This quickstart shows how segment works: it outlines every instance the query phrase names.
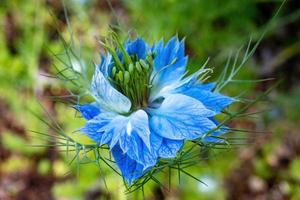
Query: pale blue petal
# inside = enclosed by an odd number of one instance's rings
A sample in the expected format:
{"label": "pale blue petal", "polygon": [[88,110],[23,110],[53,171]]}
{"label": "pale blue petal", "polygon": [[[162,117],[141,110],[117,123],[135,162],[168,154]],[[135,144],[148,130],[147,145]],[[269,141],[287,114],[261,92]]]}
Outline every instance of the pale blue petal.
{"label": "pale blue petal", "polygon": [[101,61],[99,65],[99,69],[102,73],[105,76],[103,77],[108,77],[110,75],[112,67],[113,67],[114,63],[114,62],[110,53],[109,54],[107,51],[106,56],[104,56],[101,54],[100,53],[101,59]]}
{"label": "pale blue petal", "polygon": [[159,75],[154,80],[154,84],[156,84],[162,87],[165,85],[170,84],[181,79],[185,73],[186,71],[186,67],[188,60],[188,56],[184,57],[179,60],[175,61],[175,63],[170,65],[160,72],[159,71]]}
{"label": "pale blue petal", "polygon": [[162,41],[156,44],[152,47],[152,51],[154,51],[156,55],[154,59],[154,69],[152,73],[151,78],[153,78],[153,86],[151,90],[151,96],[153,96],[157,93],[163,88],[169,85],[179,81],[184,75],[186,71],[186,67],[188,59],[188,57],[184,55],[184,41],[179,42],[178,37],[172,37],[164,47]]}
{"label": "pale blue petal", "polygon": [[92,81],[91,88],[92,93],[100,107],[108,111],[112,111],[118,113],[126,113],[130,110],[131,106],[131,103],[129,99],[118,91],[111,85],[110,84],[103,75],[101,71],[96,69],[95,72],[94,76]]}
{"label": "pale blue petal", "polygon": [[208,143],[221,144],[219,143],[225,144],[225,142],[226,140],[219,136],[218,135],[226,134],[219,131],[214,133],[219,133],[217,134],[212,134],[212,136],[208,136],[204,138],[203,137],[203,142]]}
{"label": "pale blue petal", "polygon": [[101,145],[106,144],[110,145],[111,147],[111,143],[113,136],[114,135],[110,132],[101,132],[103,133],[101,138],[100,143]]}
{"label": "pale blue petal", "polygon": [[184,141],[185,140],[172,140],[164,138],[162,143],[161,146],[158,151],[158,156],[162,158],[172,158],[176,157],[178,151],[182,148]]}
{"label": "pale blue petal", "polygon": [[127,134],[131,135],[128,133],[129,129],[129,124],[130,126],[131,134],[133,133],[137,134],[148,148],[148,149],[152,148],[150,146],[150,136],[149,123],[148,116],[146,112],[142,110],[138,110],[130,116],[130,119],[127,126]]}
{"label": "pale blue petal", "polygon": [[92,139],[96,142],[101,145],[103,144],[107,144],[107,142],[102,142],[105,141],[109,141],[111,140],[106,138],[112,136],[108,134],[108,135],[104,133],[101,129],[110,123],[110,122],[114,116],[112,113],[101,113],[87,122],[84,127],[80,129],[80,133],[81,132],[87,136]]}
{"label": "pale blue petal", "polygon": [[119,145],[123,152],[127,154],[130,158],[140,163],[146,168],[155,164],[157,160],[157,155],[152,149],[150,142],[150,135],[148,115],[144,110],[139,110],[128,116],[117,115],[107,124],[98,131],[103,132],[102,140],[101,141],[106,143],[109,144],[110,148],[114,148],[114,146]]}
{"label": "pale blue petal", "polygon": [[140,161],[144,162],[141,164],[145,167],[143,169],[145,170],[154,166],[157,162],[158,157],[157,156],[156,152],[152,151],[154,150],[149,151],[149,149],[144,145],[143,144],[143,148],[140,154],[140,158],[141,157],[143,158],[136,161]]}
{"label": "pale blue petal", "polygon": [[193,87],[198,89],[200,90],[204,90],[211,91],[216,87],[216,83],[212,82],[213,83],[196,83],[192,80],[188,82],[189,83],[184,84],[181,86],[177,88],[176,87],[176,92],[181,93],[183,93],[189,89]]}
{"label": "pale blue petal", "polygon": [[182,92],[183,94],[194,98],[200,101],[209,109],[214,111],[218,113],[231,104],[235,101],[233,98],[219,94],[220,93],[211,92],[207,90],[204,90],[200,88],[196,87],[192,87],[192,88]]}
{"label": "pale blue petal", "polygon": [[211,91],[216,87],[216,83],[214,82],[210,82],[212,83],[204,83],[193,86],[197,88],[198,88],[198,89]]}
{"label": "pale blue petal", "polygon": [[74,108],[80,112],[83,117],[87,120],[89,120],[96,116],[101,112],[99,108],[96,103],[90,103],[92,104],[79,105],[75,105]]}
{"label": "pale blue petal", "polygon": [[[215,131],[208,136],[207,136],[203,138],[203,142],[210,143],[225,143],[225,139],[222,138],[222,135],[228,133],[228,128],[225,126],[220,127],[217,131]],[[219,122],[213,118],[210,119],[216,124],[217,127],[219,124]]]}
{"label": "pale blue petal", "polygon": [[147,111],[151,114],[150,122],[150,126],[156,133],[165,138],[176,140],[190,139],[194,139],[201,136],[212,129],[216,127],[215,123],[207,118],[215,115],[215,112],[207,109],[202,103],[195,99],[184,95],[178,94],[174,94],[168,96],[162,103],[160,107],[156,109],[150,109]]}
{"label": "pale blue petal", "polygon": [[163,158],[172,158],[176,157],[178,151],[182,148],[184,141],[185,140],[173,140],[165,138],[162,137],[155,133],[154,130],[150,129],[151,133],[151,144],[153,148],[157,153],[158,157]]}
{"label": "pale blue petal", "polygon": [[[155,165],[157,161],[157,154],[155,150],[154,152],[154,148],[151,148],[151,150],[149,150],[140,138],[136,135],[132,135],[131,137],[134,142],[130,143],[131,144],[130,146],[127,144],[126,152],[129,157],[137,162],[142,165],[143,165],[143,168],[146,169]],[[120,145],[122,150],[124,151],[123,147]],[[122,141],[122,139],[120,139],[120,144]]]}
{"label": "pale blue petal", "polygon": [[[150,133],[148,121],[148,116],[146,112],[142,110],[139,110],[135,112],[128,116],[119,115],[114,118],[110,121],[110,123],[103,127],[102,127],[101,131],[106,132],[111,132],[113,136],[113,140],[118,140],[120,136],[125,135],[131,136],[133,134],[137,135],[143,141],[146,146],[150,149]],[[114,145],[117,142],[113,142]]]}
{"label": "pale blue petal", "polygon": [[[212,91],[215,87],[216,85],[215,83],[211,83],[205,84],[199,83],[197,79],[198,75],[202,73],[202,71],[200,71],[188,77],[173,85],[173,88],[168,88],[168,92],[162,91],[165,93],[180,93],[194,98],[200,101],[209,109],[214,111],[218,113],[222,111],[223,109],[231,104],[236,100],[232,98]],[[185,84],[180,84],[180,82]],[[161,95],[163,94],[158,94]]]}
{"label": "pale blue petal", "polygon": [[150,138],[152,148],[153,146],[154,151],[158,151],[158,150],[160,147],[163,141],[163,137],[162,137],[154,132],[155,131],[151,129],[151,125],[150,128],[150,132],[151,130]]}
{"label": "pale blue petal", "polygon": [[[119,144],[123,152],[123,153],[127,153],[129,151],[128,155],[129,154],[130,154],[132,159],[137,160],[139,156],[140,146],[139,148],[140,142],[140,138],[138,138],[135,134],[131,135],[125,134],[121,134],[119,140]],[[141,145],[143,145],[142,143]]]}
{"label": "pale blue petal", "polygon": [[[201,70],[187,77],[183,78],[182,78],[184,75],[177,76],[181,73],[176,73],[173,75],[172,71],[169,77],[167,73],[166,75],[166,81],[168,82],[164,82],[164,80],[156,81],[153,85],[153,86],[150,91],[149,102],[153,102],[160,98],[165,97],[171,94],[178,93],[182,93],[187,90],[194,86],[198,81],[197,82],[197,78],[202,72],[203,74],[203,70]],[[157,78],[153,79],[156,80],[156,79]]]}
{"label": "pale blue petal", "polygon": [[121,134],[121,131],[124,131],[124,126],[126,126],[127,120],[125,116],[119,115],[117,115],[111,119],[111,121],[101,128],[99,131],[103,132],[103,138],[101,142],[109,145],[111,149],[119,142],[119,138]]}
{"label": "pale blue petal", "polygon": [[215,83],[203,83],[199,82],[198,77],[202,74],[207,70],[201,69],[200,70],[176,82],[173,82],[172,86],[171,88],[170,86],[169,93],[182,93],[190,89],[191,88],[197,88],[203,90],[208,90],[210,91],[214,89],[216,85]]}
{"label": "pale blue petal", "polygon": [[100,123],[88,122],[84,127],[79,130],[81,132],[85,135],[87,136],[99,144],[100,144],[102,137],[103,132],[102,134],[102,132],[98,131],[103,125]]}

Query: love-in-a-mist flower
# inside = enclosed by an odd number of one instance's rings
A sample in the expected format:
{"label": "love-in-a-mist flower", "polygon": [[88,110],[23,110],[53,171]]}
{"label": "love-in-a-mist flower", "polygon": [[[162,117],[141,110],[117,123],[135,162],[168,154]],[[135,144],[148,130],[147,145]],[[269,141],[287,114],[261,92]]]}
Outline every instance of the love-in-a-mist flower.
{"label": "love-in-a-mist flower", "polygon": [[216,137],[225,132],[221,130],[216,131],[204,138],[203,136],[208,132],[216,128],[217,123],[214,117],[235,100],[231,98],[214,92],[215,83],[201,83],[197,78],[203,73],[203,69],[187,77],[186,70],[188,58],[185,54],[184,40],[179,41],[177,37],[173,37],[165,44],[162,40],[150,47],[143,39],[128,40],[123,46],[115,35],[114,38],[115,47],[103,44],[107,51],[106,55],[102,56],[100,65],[96,67],[91,84],[90,92],[95,101],[89,104],[76,106],[88,123],[80,131],[101,145],[108,145],[116,163],[126,181],[131,184],[155,165],[160,158],[174,158],[186,140],[193,140],[202,137],[204,142],[217,142]]}

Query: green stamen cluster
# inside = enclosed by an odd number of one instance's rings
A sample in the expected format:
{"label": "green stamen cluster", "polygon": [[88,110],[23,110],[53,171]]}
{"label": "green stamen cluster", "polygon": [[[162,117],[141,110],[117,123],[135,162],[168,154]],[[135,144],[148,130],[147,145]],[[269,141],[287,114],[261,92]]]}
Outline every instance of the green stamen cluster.
{"label": "green stamen cluster", "polygon": [[[129,55],[126,51],[123,46],[115,35],[113,35],[113,39],[115,40],[117,45],[117,49],[109,47],[109,46],[104,44],[104,46],[109,53],[111,54],[115,64],[112,69],[110,77],[108,77],[109,81],[115,86],[115,88],[130,99],[132,103],[132,111],[148,106],[148,99],[150,86],[149,84],[150,80],[150,76],[153,69],[153,55],[147,55],[145,60],[139,59],[137,55]],[[123,64],[117,55],[117,52],[121,52],[124,58],[124,62]]]}

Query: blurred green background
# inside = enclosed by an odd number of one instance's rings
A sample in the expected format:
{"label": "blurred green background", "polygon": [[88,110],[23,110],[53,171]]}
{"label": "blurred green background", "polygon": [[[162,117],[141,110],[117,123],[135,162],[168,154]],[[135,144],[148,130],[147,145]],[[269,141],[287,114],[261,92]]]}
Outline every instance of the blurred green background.
{"label": "blurred green background", "polygon": [[[0,200],[18,199],[22,200],[49,199],[143,199],[141,192],[126,195],[122,180],[109,169],[104,167],[101,173],[95,164],[80,165],[79,171],[76,164],[70,165],[70,158],[58,147],[53,147],[40,135],[29,130],[52,134],[56,134],[39,119],[33,115],[32,110],[44,119],[48,119],[40,104],[55,118],[66,131],[71,133],[82,125],[84,121],[75,117],[75,111],[66,104],[51,97],[68,95],[68,91],[56,80],[47,76],[54,73],[54,62],[52,52],[58,53],[64,50],[56,29],[66,38],[70,39],[62,1],[58,0],[0,0],[0,7]],[[182,176],[179,184],[174,171],[170,191],[164,190],[154,183],[149,183],[145,188],[145,199],[300,199],[300,37],[300,1],[291,0],[286,3],[253,56],[239,75],[239,79],[259,79],[272,77],[276,80],[259,83],[233,83],[223,91],[228,94],[234,96],[246,91],[245,97],[254,98],[281,79],[281,84],[269,94],[265,101],[254,106],[249,112],[266,111],[257,115],[237,119],[229,125],[254,131],[243,135],[247,144],[221,151],[203,152],[203,161],[188,171],[207,184],[206,186],[187,176]],[[79,46],[82,57],[86,63],[99,62],[98,52],[102,49],[95,39],[107,35],[110,26],[115,29],[142,36],[150,42],[163,38],[167,39],[176,34],[181,38],[186,37],[186,48],[190,59],[189,66],[201,66],[210,56],[210,66],[214,67],[215,79],[223,68],[230,53],[234,53],[251,38],[253,44],[257,41],[263,30],[280,5],[282,1],[268,0],[210,0],[164,0],[160,1],[132,0],[66,0],[65,4],[74,36],[75,43]],[[104,185],[103,172],[107,183],[107,189]],[[39,147],[30,146],[35,144],[43,145]],[[167,178],[164,182],[168,186]]]}

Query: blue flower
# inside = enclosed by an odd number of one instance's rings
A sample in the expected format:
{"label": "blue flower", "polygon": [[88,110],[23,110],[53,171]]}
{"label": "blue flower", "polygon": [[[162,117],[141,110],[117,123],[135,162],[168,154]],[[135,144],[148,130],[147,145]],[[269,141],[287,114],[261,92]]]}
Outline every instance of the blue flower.
{"label": "blue flower", "polygon": [[[104,44],[107,51],[106,55],[102,57],[100,65],[96,69],[91,84],[90,94],[94,97],[95,102],[84,105],[76,105],[75,107],[88,122],[80,131],[101,145],[108,145],[111,151],[115,161],[126,181],[131,184],[157,164],[158,158],[174,158],[183,145],[185,141],[200,138],[209,131],[217,127],[218,123],[213,117],[218,114],[226,107],[232,103],[234,99],[212,91],[216,85],[212,83],[204,84],[197,79],[204,71],[200,71],[186,77],[186,69],[188,58],[185,54],[184,40],[179,41],[177,37],[173,37],[165,44],[162,40],[150,47],[142,38],[127,41],[123,46],[115,36],[117,47],[112,48]],[[221,129],[202,139],[206,142],[218,142],[217,136],[225,133],[225,129]]]}

